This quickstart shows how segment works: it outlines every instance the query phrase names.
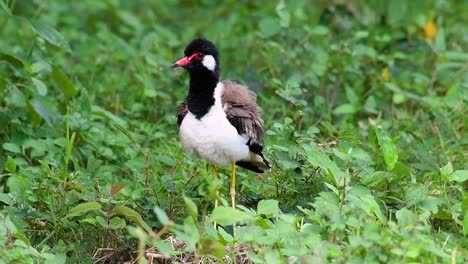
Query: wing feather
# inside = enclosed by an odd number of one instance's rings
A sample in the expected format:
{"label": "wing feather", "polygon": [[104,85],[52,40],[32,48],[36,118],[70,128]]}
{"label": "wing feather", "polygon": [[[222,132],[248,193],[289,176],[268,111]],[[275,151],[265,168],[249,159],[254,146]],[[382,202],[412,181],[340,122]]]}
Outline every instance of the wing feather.
{"label": "wing feather", "polygon": [[256,94],[244,86],[231,81],[223,81],[224,89],[222,97],[223,108],[229,121],[236,129],[240,135],[247,139],[250,150],[255,153],[260,154],[263,149],[264,138],[263,121],[260,116],[260,110],[256,102]]}
{"label": "wing feather", "polygon": [[179,128],[183,120],[188,112],[188,105],[187,100],[184,100],[177,108],[177,125]]}

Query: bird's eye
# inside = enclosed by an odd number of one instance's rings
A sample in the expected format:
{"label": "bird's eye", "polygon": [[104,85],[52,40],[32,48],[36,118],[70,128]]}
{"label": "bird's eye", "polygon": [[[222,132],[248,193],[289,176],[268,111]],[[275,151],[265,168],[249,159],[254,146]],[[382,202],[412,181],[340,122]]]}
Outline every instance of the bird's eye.
{"label": "bird's eye", "polygon": [[202,58],[204,57],[204,54],[200,52],[198,53],[197,54],[197,58],[201,59]]}

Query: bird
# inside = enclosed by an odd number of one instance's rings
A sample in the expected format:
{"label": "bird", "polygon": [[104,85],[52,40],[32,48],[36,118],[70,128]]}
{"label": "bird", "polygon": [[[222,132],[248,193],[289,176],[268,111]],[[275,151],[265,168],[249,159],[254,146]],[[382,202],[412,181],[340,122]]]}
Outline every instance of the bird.
{"label": "bird", "polygon": [[[232,165],[230,192],[232,208],[235,208],[236,165],[237,166],[259,173],[271,171],[272,165],[263,155],[264,141],[265,134],[263,128],[264,123],[260,115],[260,109],[256,101],[256,94],[245,86],[229,80],[220,80],[220,64],[218,48],[212,42],[204,38],[196,38],[190,42],[184,51],[184,57],[172,64],[170,68],[183,67],[190,75],[188,94],[185,99],[177,108],[177,124],[182,148],[190,155],[204,159],[211,165],[213,175],[216,181],[219,177],[215,166]],[[215,209],[218,205],[219,190],[216,190]]]}

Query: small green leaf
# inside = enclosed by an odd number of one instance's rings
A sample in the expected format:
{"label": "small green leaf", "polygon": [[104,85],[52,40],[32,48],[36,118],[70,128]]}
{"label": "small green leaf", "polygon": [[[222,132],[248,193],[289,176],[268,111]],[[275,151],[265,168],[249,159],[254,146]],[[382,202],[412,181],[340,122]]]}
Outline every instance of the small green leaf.
{"label": "small green leaf", "polygon": [[12,173],[16,171],[17,167],[17,163],[15,159],[14,159],[9,156],[8,156],[7,160],[5,164],[5,166],[6,170]]}
{"label": "small green leaf", "polygon": [[252,218],[248,213],[229,207],[219,206],[213,210],[210,220],[212,222],[216,222],[222,225],[231,225],[235,223],[242,222],[243,222]]}
{"label": "small green leaf", "polygon": [[272,217],[276,216],[279,212],[279,210],[278,201],[274,200],[261,200],[258,204],[257,209],[257,213],[265,215],[269,217]]}
{"label": "small green leaf", "polygon": [[381,152],[384,158],[387,168],[388,171],[391,171],[394,167],[396,163],[398,160],[398,153],[395,145],[391,138],[383,131],[374,126],[370,126],[369,135],[369,141],[372,141],[372,135],[375,137],[380,147]]}
{"label": "small green leaf", "polygon": [[349,104],[343,104],[334,109],[333,113],[338,115],[341,114],[351,114],[356,112],[357,110],[353,105]]}
{"label": "small green leaf", "polygon": [[119,217],[113,217],[110,221],[108,226],[110,229],[114,229],[114,230],[118,229],[122,229],[126,227],[126,223],[125,220]]}
{"label": "small green leaf", "polygon": [[166,213],[160,208],[156,206],[155,208],[154,206],[154,211],[156,214],[158,218],[161,223],[161,224],[166,225],[169,223],[169,219]]}
{"label": "small green leaf", "polygon": [[116,194],[121,190],[128,184],[125,183],[118,183],[114,185],[110,188],[110,196],[114,196]]}
{"label": "small green leaf", "polygon": [[[44,262],[44,264],[65,264],[67,259],[66,254],[62,254],[64,253],[60,254],[55,254],[57,255],[52,254],[48,254]],[[44,255],[42,254],[41,254],[42,256]]]}
{"label": "small green leaf", "polygon": [[67,215],[64,217],[67,218],[84,215],[85,214],[90,211],[96,211],[101,209],[101,204],[100,204],[97,202],[87,202],[80,204],[71,209]]}
{"label": "small green leaf", "polygon": [[146,224],[139,213],[132,209],[122,205],[119,206],[116,206],[111,212],[114,214],[123,216],[131,220],[137,224],[138,224],[148,232],[152,231],[148,224]]}
{"label": "small green leaf", "polygon": [[196,204],[189,198],[184,196],[184,201],[188,209],[190,214],[192,217],[197,218],[198,216],[198,210]]}
{"label": "small green leaf", "polygon": [[36,78],[32,77],[32,81],[34,85],[35,85],[39,95],[43,96],[47,95],[47,88],[44,83],[40,80]]}
{"label": "small green leaf", "polygon": [[13,15],[6,2],[4,1],[0,1],[0,5],[2,8],[9,16],[13,16]]}
{"label": "small green leaf", "polygon": [[43,61],[39,61],[30,65],[26,65],[26,69],[29,70],[27,71],[33,74],[43,71],[50,71],[50,66],[47,62]]}
{"label": "small green leaf", "polygon": [[51,76],[55,83],[60,89],[62,91],[66,98],[70,98],[76,95],[78,92],[73,83],[62,70],[57,67],[58,66],[53,66],[52,69]]}
{"label": "small green leaf", "polygon": [[161,240],[157,239],[159,240],[155,240],[152,242],[153,244],[164,257],[170,257],[171,253],[175,251],[173,249],[171,243],[167,241]]}
{"label": "small green leaf", "polygon": [[404,102],[405,102],[406,98],[405,94],[400,92],[397,92],[393,94],[393,98],[392,99],[394,104],[400,104]]}
{"label": "small green leaf", "polygon": [[55,46],[63,49],[70,52],[71,50],[69,45],[61,33],[59,32],[54,28],[44,23],[36,22],[32,27],[33,31],[35,32],[42,38],[51,44]]}
{"label": "small green leaf", "polygon": [[94,115],[101,116],[109,120],[114,122],[119,125],[124,127],[127,126],[126,121],[125,121],[119,117],[108,111],[96,105],[92,105],[92,110]]}
{"label": "small green leaf", "polygon": [[2,145],[3,149],[4,149],[13,153],[21,153],[20,147],[16,145],[17,144],[7,142]]}
{"label": "small green leaf", "polygon": [[317,25],[310,29],[310,33],[314,35],[320,36],[327,35],[329,33],[329,29],[326,27],[321,25]]}
{"label": "small green leaf", "polygon": [[208,237],[205,237],[200,240],[199,245],[200,245],[199,252],[201,255],[208,256],[212,256],[217,258],[221,258],[224,257],[225,253],[225,246],[218,241]]}
{"label": "small green leaf", "polygon": [[64,162],[65,160],[65,164],[69,164],[67,163],[69,162],[72,150],[74,141],[75,140],[76,132],[73,132],[70,138],[67,143],[65,154],[66,154],[65,157]]}

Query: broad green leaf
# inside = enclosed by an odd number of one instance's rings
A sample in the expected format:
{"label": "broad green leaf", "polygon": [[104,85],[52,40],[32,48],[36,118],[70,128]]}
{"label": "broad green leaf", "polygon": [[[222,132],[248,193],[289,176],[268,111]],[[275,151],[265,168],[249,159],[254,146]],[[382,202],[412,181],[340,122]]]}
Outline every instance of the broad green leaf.
{"label": "broad green leaf", "polygon": [[279,212],[279,210],[278,201],[274,200],[262,200],[258,203],[257,208],[257,213],[265,215],[269,217],[273,217],[277,215]]}
{"label": "broad green leaf", "polygon": [[25,244],[30,245],[30,241],[26,235],[20,232],[17,232],[14,236],[18,239],[25,243]]}
{"label": "broad green leaf", "polygon": [[430,212],[434,214],[438,212],[438,208],[439,204],[443,204],[442,203],[441,199],[438,198],[433,196],[427,196],[418,206],[420,209],[426,212]]}
{"label": "broad green leaf", "polygon": [[223,243],[229,243],[233,241],[233,236],[225,231],[224,228],[220,227],[218,227],[218,235],[220,239]]}
{"label": "broad green leaf", "polygon": [[78,91],[74,85],[73,83],[61,69],[57,66],[53,66],[52,69],[51,76],[55,83],[63,93],[64,94],[66,98],[70,98],[76,95],[77,95]]}
{"label": "broad green leaf", "polygon": [[456,170],[449,178],[450,181],[463,182],[467,181],[468,179],[468,170]]}
{"label": "broad green leaf", "polygon": [[373,188],[377,188],[377,189],[382,185],[389,179],[391,174],[389,172],[383,171],[375,171],[375,172],[368,174],[363,175],[361,179],[362,183],[368,187]]}
{"label": "broad green leaf", "polygon": [[465,212],[465,213],[463,221],[463,235],[466,236],[468,235],[468,210],[466,211]]}
{"label": "broad green leaf", "polygon": [[112,121],[121,126],[125,127],[127,126],[126,121],[125,121],[119,117],[108,111],[104,109],[99,106],[95,105],[92,106],[92,111],[95,115],[104,117],[105,118]]}
{"label": "broad green leaf", "polygon": [[107,221],[101,216],[99,215],[95,217],[96,222],[102,226],[104,228],[108,228],[108,226]]}
{"label": "broad green leaf", "polygon": [[41,96],[33,99],[32,98],[31,104],[36,113],[42,118],[46,121],[46,123],[52,127],[56,125],[62,118],[60,114],[57,110],[55,105],[51,98],[43,96]]}
{"label": "broad green leaf", "polygon": [[260,31],[264,36],[265,37],[270,37],[280,32],[281,28],[280,24],[278,23],[280,22],[275,19],[270,17],[265,17],[267,18],[264,18],[260,21],[259,26]]}
{"label": "broad green leaf", "polygon": [[20,147],[17,145],[16,144],[7,142],[2,145],[3,149],[4,149],[13,153],[21,153]]}
{"label": "broad green leaf", "polygon": [[[47,258],[46,256],[45,259],[44,264],[65,264],[67,259],[66,254],[62,253],[60,254],[47,254]],[[43,256],[44,258],[44,254],[40,254]]]}
{"label": "broad green leaf", "polygon": [[453,173],[453,169],[452,164],[451,162],[448,162],[448,164],[441,168],[440,169],[441,174],[446,177],[448,177]]}
{"label": "broad green leaf", "polygon": [[309,145],[306,145],[303,147],[305,151],[307,156],[307,160],[314,166],[319,167],[323,169],[332,175],[335,186],[343,186],[344,180],[348,175],[340,169],[327,155],[320,151],[316,148]]}
{"label": "broad green leaf", "polygon": [[21,68],[24,66],[24,62],[19,58],[9,54],[2,52],[0,52],[0,61],[5,61],[7,62],[11,65],[16,68]]}
{"label": "broad green leaf", "polygon": [[381,210],[374,197],[368,188],[361,185],[355,185],[348,191],[347,196],[350,201],[353,205],[362,209],[369,214],[374,214],[383,223],[387,221]]}
{"label": "broad green leaf", "polygon": [[387,170],[390,171],[394,168],[395,165],[398,160],[398,153],[395,145],[391,138],[383,131],[378,128],[374,126],[370,126],[369,135],[369,141],[374,141],[373,136],[377,141],[379,146],[387,167]]}
{"label": "broad green leaf", "polygon": [[148,224],[146,224],[139,213],[132,209],[122,205],[120,205],[113,208],[111,212],[114,214],[123,216],[131,220],[142,227],[143,228],[148,232],[152,231]]}
{"label": "broad green leaf", "polygon": [[51,44],[55,46],[63,49],[70,52],[71,51],[70,47],[65,39],[61,33],[59,32],[54,28],[44,23],[39,22],[35,22],[32,26],[33,31],[35,32],[42,38]]}
{"label": "broad green leaf", "polygon": [[[2,223],[7,232],[7,233],[12,234],[16,234],[17,232],[17,228],[13,222],[11,220],[10,216],[7,215],[4,219],[4,223]],[[0,219],[1,221],[1,217]]]}
{"label": "broad green leaf", "polygon": [[247,226],[243,226],[237,227],[236,234],[236,240],[240,243],[252,242],[257,240],[258,238],[266,236],[265,235],[265,230],[262,228],[258,226],[254,225],[245,225]]}
{"label": "broad green leaf", "polygon": [[1,202],[7,205],[13,205],[15,202],[10,194],[6,193],[0,193],[0,202]]}
{"label": "broad green leaf", "polygon": [[157,239],[152,242],[153,245],[157,248],[159,253],[160,253],[165,257],[169,258],[171,254],[172,253],[174,252],[173,247],[171,243],[167,241]]}
{"label": "broad green leaf", "polygon": [[97,211],[101,209],[101,204],[100,204],[97,202],[87,202],[80,204],[71,209],[65,217],[66,218],[74,217],[77,216],[81,216],[91,211]]}
{"label": "broad green leaf", "polygon": [[158,218],[158,220],[162,223],[160,224],[167,225],[169,223],[169,219],[166,213],[160,208],[156,206],[155,208],[154,206],[154,211],[156,214]]}
{"label": "broad green leaf", "polygon": [[402,226],[402,227],[415,225],[417,221],[417,217],[412,211],[407,209],[408,208],[403,208],[396,212],[396,218],[398,222],[398,224]]}
{"label": "broad green leaf", "polygon": [[452,61],[460,61],[464,62],[468,61],[468,52],[454,51],[447,51],[443,53],[441,57],[443,58],[444,56],[447,60]]}
{"label": "broad green leaf", "polygon": [[230,207],[220,206],[213,210],[210,220],[212,222],[217,222],[218,224],[225,225],[231,225],[235,223],[244,222],[252,218],[253,217],[249,214],[245,212]]}
{"label": "broad green leaf", "polygon": [[409,207],[417,205],[426,199],[428,195],[428,187],[425,185],[421,185],[419,186],[415,186],[411,187],[406,190],[405,198],[406,206]]}
{"label": "broad green leaf", "polygon": [[198,216],[198,209],[195,203],[189,198],[184,196],[184,201],[186,205],[187,209],[188,207],[189,212],[192,217],[197,218]]}
{"label": "broad green leaf", "polygon": [[466,191],[464,194],[464,198],[462,202],[462,210],[464,211],[468,211],[468,194]]}

